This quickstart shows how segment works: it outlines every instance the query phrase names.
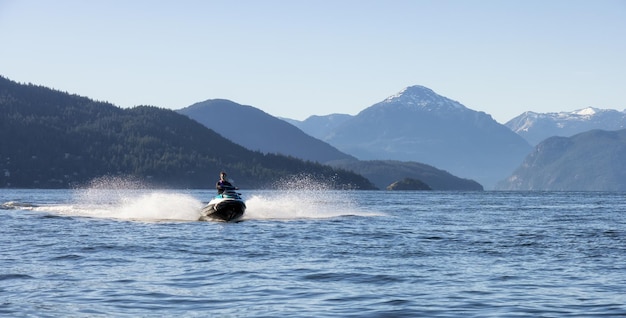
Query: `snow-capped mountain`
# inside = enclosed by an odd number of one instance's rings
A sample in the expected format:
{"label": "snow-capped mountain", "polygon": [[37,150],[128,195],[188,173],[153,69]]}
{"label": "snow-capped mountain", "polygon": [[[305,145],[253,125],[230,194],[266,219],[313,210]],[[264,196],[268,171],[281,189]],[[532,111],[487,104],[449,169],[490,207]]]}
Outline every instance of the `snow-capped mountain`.
{"label": "snow-capped mountain", "polygon": [[377,104],[380,107],[385,107],[385,105],[396,105],[393,107],[404,107],[407,109],[418,109],[430,111],[439,111],[446,110],[450,111],[459,110],[469,110],[464,106],[456,101],[440,96],[430,89],[426,87],[418,85],[408,87]]}
{"label": "snow-capped mountain", "polygon": [[549,137],[558,136],[569,137],[579,133],[595,129],[612,130],[617,130],[626,128],[626,110],[621,112],[616,110],[590,107],[569,112],[545,113],[526,112],[512,119],[505,124],[509,128],[527,140],[530,144],[535,145]]}
{"label": "snow-capped mountain", "polygon": [[490,115],[469,109],[458,102],[442,96],[423,86],[411,86],[365,109],[355,116],[349,118],[328,133],[323,139],[340,150],[363,160],[394,160],[422,162],[448,171],[461,177],[474,179],[487,188],[508,176],[530,151],[531,147],[525,140],[506,127],[496,122]]}

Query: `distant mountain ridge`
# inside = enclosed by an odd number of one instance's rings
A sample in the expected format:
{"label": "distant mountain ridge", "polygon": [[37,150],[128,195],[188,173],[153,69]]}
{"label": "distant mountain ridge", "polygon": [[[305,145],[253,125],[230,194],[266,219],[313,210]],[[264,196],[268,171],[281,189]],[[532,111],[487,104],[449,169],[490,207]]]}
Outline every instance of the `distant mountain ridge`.
{"label": "distant mountain ridge", "polygon": [[329,114],[331,115],[320,116],[314,115],[309,117],[303,121],[301,121],[285,118],[280,118],[286,121],[297,127],[309,135],[322,140],[326,140],[331,132],[346,121],[352,118],[353,116],[346,114]]}
{"label": "distant mountain ridge", "polygon": [[518,134],[523,137],[532,145],[536,145],[540,142],[552,136],[558,136],[569,137],[579,133],[595,129],[610,130],[618,130],[626,128],[626,110],[620,112],[616,110],[589,107],[569,112],[547,113],[526,112],[508,121],[505,125]]}
{"label": "distant mountain ridge", "polygon": [[[350,117],[322,135],[317,136],[344,152],[363,160],[392,160],[420,162],[446,170],[455,175],[475,180],[490,188],[510,174],[529,152],[532,148],[524,139],[483,112],[474,111],[455,101],[437,94],[432,90],[423,86],[411,86],[363,110],[355,116]],[[313,128],[303,128],[309,133]]]}
{"label": "distant mountain ridge", "polygon": [[569,137],[551,137],[538,144],[532,153],[528,155],[520,166],[505,180],[498,184],[497,188],[501,190],[565,191],[626,191],[626,129],[616,131],[592,130]]}
{"label": "distant mountain ridge", "polygon": [[226,138],[251,150],[261,151],[267,153],[274,153],[292,156],[301,159],[323,163],[334,160],[355,159],[355,158],[340,151],[328,144],[305,133],[299,129],[252,106],[242,105],[229,100],[219,99],[213,99],[197,103],[177,111],[216,131]]}

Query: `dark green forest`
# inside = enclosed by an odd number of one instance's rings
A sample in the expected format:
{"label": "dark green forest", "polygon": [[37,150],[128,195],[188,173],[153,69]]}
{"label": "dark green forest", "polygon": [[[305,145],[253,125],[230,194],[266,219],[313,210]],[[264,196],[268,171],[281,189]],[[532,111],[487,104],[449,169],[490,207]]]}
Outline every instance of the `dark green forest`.
{"label": "dark green forest", "polygon": [[286,156],[251,151],[228,140],[211,130],[185,116],[170,110],[149,106],[138,106],[126,110],[114,105],[36,85],[17,83],[0,76],[0,187],[23,188],[68,188],[85,186],[93,179],[106,176],[119,176],[137,179],[152,187],[169,188],[213,188],[220,171],[224,170],[237,181],[237,185],[242,188],[281,188],[281,181],[300,174],[318,180],[331,188],[374,189],[373,185],[364,177],[352,172]]}

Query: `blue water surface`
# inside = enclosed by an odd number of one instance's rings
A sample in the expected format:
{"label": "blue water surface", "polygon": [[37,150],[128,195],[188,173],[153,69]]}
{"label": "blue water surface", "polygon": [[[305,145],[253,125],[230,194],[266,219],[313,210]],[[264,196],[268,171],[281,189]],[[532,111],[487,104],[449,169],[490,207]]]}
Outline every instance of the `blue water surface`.
{"label": "blue water surface", "polygon": [[202,204],[214,194],[210,191],[0,190],[0,315],[44,317],[148,317],[152,316],[225,317],[379,317],[536,316],[581,317],[626,315],[626,194],[593,192],[496,192],[294,191],[288,192],[242,191],[248,206],[245,220],[238,223],[199,222],[196,217]]}

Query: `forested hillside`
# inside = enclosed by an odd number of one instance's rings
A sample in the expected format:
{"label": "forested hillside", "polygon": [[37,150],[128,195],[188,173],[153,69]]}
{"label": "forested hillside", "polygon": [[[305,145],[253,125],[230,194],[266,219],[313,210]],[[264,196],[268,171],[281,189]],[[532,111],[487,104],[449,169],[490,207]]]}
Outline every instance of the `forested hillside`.
{"label": "forested hillside", "polygon": [[331,187],[369,189],[373,187],[369,181],[358,174],[284,156],[250,151],[228,140],[211,130],[185,116],[173,111],[150,106],[141,106],[130,109],[122,109],[111,104],[30,84],[20,84],[0,76],[0,187],[31,188],[64,188],[82,185],[97,177],[106,176],[132,176],[154,186],[172,188],[213,188],[220,170],[227,170],[240,187],[255,188],[275,187],[282,178],[299,174],[307,174],[327,181]]}
{"label": "forested hillside", "polygon": [[393,183],[407,179],[416,179],[424,183],[433,190],[473,191],[483,191],[483,186],[473,180],[460,178],[451,174],[445,170],[441,170],[429,165],[415,162],[405,162],[389,160],[351,161],[344,160],[330,163],[333,167],[347,169],[364,176],[373,182],[376,187],[383,189],[387,188]]}
{"label": "forested hillside", "polygon": [[569,137],[551,137],[538,144],[532,153],[526,157],[523,163],[514,171],[512,175],[498,185],[499,190],[566,191],[626,191],[626,129],[616,131],[592,130]]}

